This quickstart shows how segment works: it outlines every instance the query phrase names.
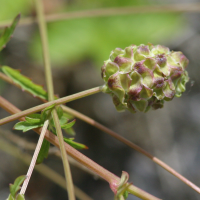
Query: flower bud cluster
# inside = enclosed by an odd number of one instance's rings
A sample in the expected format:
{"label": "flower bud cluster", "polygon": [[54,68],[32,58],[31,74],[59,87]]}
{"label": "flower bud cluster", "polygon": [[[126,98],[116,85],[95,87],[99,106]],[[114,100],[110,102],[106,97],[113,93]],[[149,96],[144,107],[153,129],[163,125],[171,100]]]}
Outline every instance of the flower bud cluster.
{"label": "flower bud cluster", "polygon": [[187,71],[185,69],[189,62],[182,52],[178,52],[170,51],[167,47],[159,45],[154,46],[153,44],[144,45],[143,44],[138,46],[134,45],[124,48],[126,49],[117,48],[111,52],[110,57],[104,64],[101,69],[102,73],[102,77],[105,83],[102,91],[109,94],[112,96],[114,105],[118,111],[128,110],[133,113],[137,111],[146,112],[151,109],[155,109],[162,108],[165,101],[173,100],[174,96],[180,97],[185,90],[185,86],[189,79]]}

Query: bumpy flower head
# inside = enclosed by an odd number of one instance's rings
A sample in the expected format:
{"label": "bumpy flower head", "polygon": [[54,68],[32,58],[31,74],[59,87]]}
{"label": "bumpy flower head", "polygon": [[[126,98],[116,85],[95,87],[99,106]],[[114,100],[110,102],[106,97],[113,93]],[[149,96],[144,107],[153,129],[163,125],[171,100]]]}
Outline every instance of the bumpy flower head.
{"label": "bumpy flower head", "polygon": [[185,69],[189,62],[182,52],[178,52],[170,51],[169,48],[159,45],[154,46],[153,44],[143,45],[144,44],[138,46],[132,45],[124,49],[117,48],[111,52],[110,57],[104,64],[101,69],[102,73],[102,77],[105,83],[102,91],[111,95],[115,106],[118,111],[128,110],[134,113],[137,111],[146,112],[151,109],[155,109],[162,108],[165,100],[166,101],[172,100],[174,96],[180,97],[185,90],[185,85],[189,80],[187,71]]}

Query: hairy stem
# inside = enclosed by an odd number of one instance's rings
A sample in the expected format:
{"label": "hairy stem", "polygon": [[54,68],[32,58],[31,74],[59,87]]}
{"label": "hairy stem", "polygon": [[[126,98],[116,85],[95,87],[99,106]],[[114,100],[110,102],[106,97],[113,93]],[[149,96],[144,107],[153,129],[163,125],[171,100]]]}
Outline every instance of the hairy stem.
{"label": "hairy stem", "polygon": [[[35,0],[36,9],[38,20],[39,27],[42,44],[43,54],[44,59],[45,75],[47,88],[48,94],[48,100],[53,102],[54,98],[54,92],[52,76],[49,54],[48,41],[47,30],[46,23],[44,18],[43,9],[43,5],[41,0]],[[68,194],[69,200],[75,200],[74,188],[71,173],[70,166],[68,160],[67,153],[65,150],[64,141],[61,128],[59,121],[59,119],[55,107],[52,112],[52,116],[54,121],[57,135],[58,135],[59,143],[64,170],[66,182],[66,188],[68,192]]]}
{"label": "hairy stem", "polygon": [[[113,16],[126,15],[144,13],[172,13],[193,12],[200,12],[200,3],[193,3],[185,4],[187,3],[182,4],[178,3],[180,4],[157,5],[139,6],[132,6],[116,8],[107,8],[97,9],[82,11],[75,11],[67,13],[50,14],[45,16],[45,20],[48,22],[52,22],[64,20],[68,20],[80,18],[82,19],[85,18],[104,17],[109,16]],[[19,25],[27,25],[37,22],[35,21],[37,20],[32,17],[28,17],[20,20]],[[6,26],[10,25],[12,22],[12,20],[7,20],[0,23],[0,28],[4,28]]]}
{"label": "hairy stem", "polygon": [[2,125],[12,121],[16,120],[25,116],[33,113],[38,112],[49,106],[54,105],[52,104],[58,105],[66,103],[74,100],[88,96],[96,93],[101,92],[101,86],[99,87],[97,87],[87,90],[71,95],[55,100],[54,100],[50,102],[45,103],[38,106],[33,107],[24,111],[21,111],[21,112],[10,116],[2,119],[0,121],[0,125]]}
{"label": "hairy stem", "polygon": [[[119,184],[120,180],[120,178],[115,175],[96,163],[66,143],[65,144],[65,149],[69,155],[82,164],[91,170],[95,173],[100,176],[105,180],[111,185],[115,185]],[[160,199],[154,196],[153,196],[137,187],[133,185],[128,189],[130,193],[135,195],[136,196],[146,200],[158,200]],[[8,112],[13,114],[21,111],[12,104],[2,97],[0,95],[0,107],[1,107]],[[54,134],[47,130],[45,135],[45,139],[46,139],[51,143],[56,146],[59,147],[59,143],[58,139]],[[41,130],[41,128],[37,128],[33,130],[39,134],[40,134]],[[24,118],[22,118],[19,120],[24,120]]]}
{"label": "hairy stem", "polygon": [[[5,139],[1,138],[0,139],[0,149],[6,153],[18,159],[24,163],[24,164],[29,165],[31,161],[32,158],[31,157],[28,153],[26,153],[15,146],[6,141]],[[46,165],[41,163],[40,165],[36,165],[34,169],[42,175],[46,177],[50,180],[58,185],[64,189],[66,189],[66,182],[64,178],[58,173],[50,168]],[[90,197],[85,193],[77,187],[75,187],[75,194],[78,199],[83,200],[92,200],[92,198]],[[8,135],[7,134],[7,130],[6,133],[4,136]],[[0,131],[2,135],[2,130],[0,130]],[[3,132],[4,134],[4,131]]]}
{"label": "hairy stem", "polygon": [[32,159],[27,173],[25,181],[24,181],[21,189],[20,194],[24,195],[27,187],[35,165],[40,149],[42,145],[43,140],[48,126],[49,122],[50,121],[46,120],[42,129],[37,145]]}

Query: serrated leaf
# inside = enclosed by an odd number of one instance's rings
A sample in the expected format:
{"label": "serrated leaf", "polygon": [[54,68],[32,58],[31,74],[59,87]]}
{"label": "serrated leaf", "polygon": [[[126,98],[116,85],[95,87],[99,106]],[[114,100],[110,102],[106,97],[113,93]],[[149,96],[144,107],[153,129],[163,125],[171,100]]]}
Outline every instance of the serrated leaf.
{"label": "serrated leaf", "polygon": [[37,124],[42,122],[41,119],[35,118],[25,117],[26,121],[31,124]]}
{"label": "serrated leaf", "polygon": [[11,193],[6,200],[16,200],[12,197]]}
{"label": "serrated leaf", "polygon": [[38,85],[34,83],[27,77],[21,74],[20,71],[16,70],[13,69],[7,66],[2,66],[1,68],[4,73],[9,77],[16,83],[20,85],[23,91],[24,90],[30,92],[34,97],[38,97],[47,100],[47,93],[43,88],[41,85]]}
{"label": "serrated leaf", "polygon": [[25,132],[29,130],[43,126],[43,123],[39,124],[31,124],[25,121],[21,121],[23,122],[17,122],[19,123],[15,124],[14,129],[17,130],[23,130],[21,131]]}
{"label": "serrated leaf", "polygon": [[73,138],[64,138],[64,141],[74,148],[79,149],[88,149],[88,147],[86,145],[79,143],[73,141]]}
{"label": "serrated leaf", "polygon": [[68,129],[72,127],[75,123],[76,121],[76,119],[74,119],[74,120],[66,124],[62,125],[61,126],[62,129]]}
{"label": "serrated leaf", "polygon": [[13,22],[10,27],[6,27],[0,37],[0,51],[3,49],[10,39],[13,33],[18,22],[20,18],[20,14],[18,14],[14,20],[13,21]]}
{"label": "serrated leaf", "polygon": [[47,158],[48,156],[49,149],[50,145],[50,141],[49,143],[46,139],[44,139],[39,153],[37,159],[36,164],[39,164],[43,162],[44,158]]}
{"label": "serrated leaf", "polygon": [[25,200],[25,199],[24,195],[20,194],[19,193],[16,199],[17,200]]}
{"label": "serrated leaf", "polygon": [[21,187],[20,186],[24,181],[26,177],[25,175],[21,175],[23,176],[19,176],[19,177],[15,179],[14,184],[10,184],[9,186],[10,188],[10,192],[13,197],[17,196],[16,195],[16,194]]}

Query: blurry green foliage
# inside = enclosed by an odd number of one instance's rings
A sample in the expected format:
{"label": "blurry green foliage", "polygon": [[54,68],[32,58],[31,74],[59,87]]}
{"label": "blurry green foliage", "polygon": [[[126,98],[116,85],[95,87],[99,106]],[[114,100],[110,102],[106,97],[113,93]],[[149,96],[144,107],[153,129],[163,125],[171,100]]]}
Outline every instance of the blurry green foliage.
{"label": "blurry green foliage", "polygon": [[[76,19],[50,23],[48,25],[49,42],[50,52],[53,67],[62,66],[68,66],[73,63],[75,64],[85,59],[91,59],[98,67],[102,66],[104,60],[108,59],[111,50],[117,47],[123,48],[132,44],[138,45],[142,43],[145,44],[148,42],[155,44],[161,43],[160,44],[173,37],[174,33],[181,30],[183,26],[183,20],[180,14],[158,14],[140,14],[121,16],[103,17]],[[123,1],[119,0],[112,1],[102,0],[97,1],[87,0],[83,1],[79,0],[72,0],[70,1],[66,1],[66,7],[62,6],[59,12],[65,12],[94,9],[119,7],[132,6],[149,5],[156,2],[144,0],[127,0]],[[20,12],[25,15],[32,12],[31,7],[31,1],[23,0],[1,0],[0,13],[0,20],[8,19],[14,16],[12,14]],[[29,51],[32,60],[37,63],[42,63],[42,52],[39,33],[37,28],[30,42]]]}
{"label": "blurry green foliage", "polygon": [[32,2],[28,0],[29,1],[25,0],[0,0],[0,20],[6,20],[13,19],[18,13],[22,13],[20,14],[25,15],[31,12],[31,4]]}
{"label": "blurry green foliage", "polygon": [[[71,63],[77,63],[82,59],[89,58],[93,60],[97,66],[101,66],[104,60],[108,59],[110,52],[117,47],[124,48],[132,44],[145,44],[149,42],[154,44],[161,43],[172,37],[182,27],[181,18],[177,15],[173,14],[136,14],[138,15],[126,16],[121,16],[87,19],[80,19],[58,22],[49,24],[48,28],[49,40],[50,54],[53,66],[65,66]],[[34,60],[42,62],[42,53],[40,40],[38,32],[36,33],[31,41],[30,50],[31,55]]]}

